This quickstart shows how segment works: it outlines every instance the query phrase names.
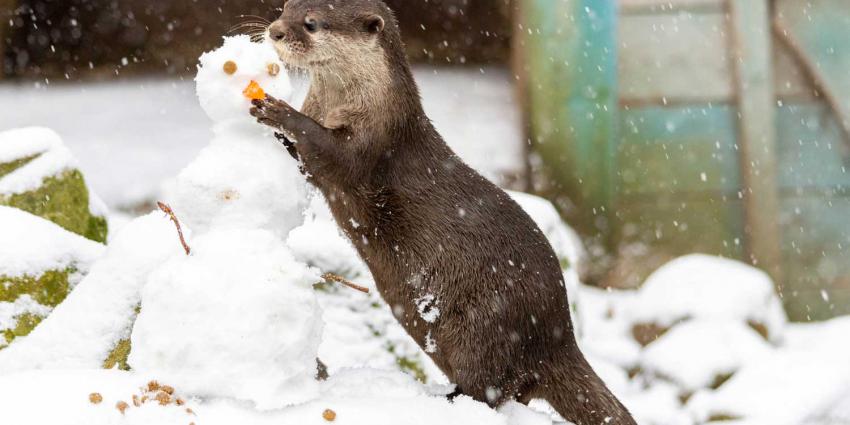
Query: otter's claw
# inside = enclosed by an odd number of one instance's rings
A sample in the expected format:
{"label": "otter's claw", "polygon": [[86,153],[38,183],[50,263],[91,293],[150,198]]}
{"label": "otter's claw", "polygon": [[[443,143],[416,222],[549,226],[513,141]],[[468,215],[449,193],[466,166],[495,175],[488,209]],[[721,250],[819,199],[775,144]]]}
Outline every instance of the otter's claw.
{"label": "otter's claw", "polygon": [[289,120],[297,116],[298,112],[285,102],[268,95],[263,99],[257,99],[252,101],[253,106],[250,111],[251,115],[255,117],[260,123],[271,127],[275,129],[284,131],[288,130],[286,125]]}

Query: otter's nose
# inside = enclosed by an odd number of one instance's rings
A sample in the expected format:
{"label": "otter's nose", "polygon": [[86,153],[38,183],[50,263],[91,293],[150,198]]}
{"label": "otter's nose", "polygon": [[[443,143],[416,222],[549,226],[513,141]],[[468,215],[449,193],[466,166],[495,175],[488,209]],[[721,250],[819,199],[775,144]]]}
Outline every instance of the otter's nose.
{"label": "otter's nose", "polygon": [[284,39],[286,30],[285,25],[280,21],[275,21],[270,25],[268,29],[270,38],[274,41],[280,41]]}

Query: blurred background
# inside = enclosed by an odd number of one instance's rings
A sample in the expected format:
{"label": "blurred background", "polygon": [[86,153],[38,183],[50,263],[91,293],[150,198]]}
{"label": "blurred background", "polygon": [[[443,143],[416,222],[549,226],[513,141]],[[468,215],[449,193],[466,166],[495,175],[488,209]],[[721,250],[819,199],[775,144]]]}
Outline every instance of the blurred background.
{"label": "blurred background", "polygon": [[[565,219],[580,233],[592,258],[583,280],[601,287],[636,288],[654,270],[674,257],[695,252],[721,255],[757,266],[770,274],[792,320],[824,320],[850,311],[850,205],[848,201],[850,128],[850,5],[836,0],[388,0],[397,13],[429,114],[452,147],[476,168],[505,187],[539,193],[553,201]],[[280,12],[280,0],[0,0],[0,130],[40,124],[56,129],[79,158],[89,182],[112,209],[129,214],[148,210],[166,180],[177,173],[210,140],[209,123],[197,104],[192,81],[199,54],[220,45],[221,37],[238,24],[260,17],[272,21]]]}

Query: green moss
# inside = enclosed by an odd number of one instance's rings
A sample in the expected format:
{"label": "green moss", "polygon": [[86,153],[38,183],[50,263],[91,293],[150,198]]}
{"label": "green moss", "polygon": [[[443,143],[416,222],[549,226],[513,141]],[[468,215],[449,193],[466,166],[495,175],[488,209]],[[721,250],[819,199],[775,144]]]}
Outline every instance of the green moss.
{"label": "green moss", "polygon": [[64,300],[70,290],[69,279],[69,275],[75,271],[74,269],[68,269],[61,271],[47,271],[37,278],[25,275],[20,277],[14,277],[0,276],[0,302],[13,302],[23,295],[29,295],[37,302],[45,306],[55,307]]}
{"label": "green moss", "polygon": [[108,228],[105,218],[92,215],[89,208],[89,194],[82,175],[78,170],[69,170],[58,176],[50,177],[44,179],[41,186],[35,190],[19,194],[0,196],[0,204],[21,209],[49,220],[66,229],[90,239],[102,243],[106,242]]}
{"label": "green moss", "polygon": [[127,360],[131,350],[131,341],[128,339],[122,339],[110,353],[103,363],[103,368],[107,369],[111,369],[116,367],[121,370],[129,371],[130,369]]}
{"label": "green moss", "polygon": [[27,157],[18,159],[10,162],[4,163],[0,163],[0,178],[22,167],[30,162],[40,155],[34,155]]}
{"label": "green moss", "polygon": [[[129,337],[119,341],[103,362],[102,366],[106,369],[111,369],[116,367],[121,370],[129,371],[131,369],[127,361],[132,348]],[[131,321],[130,329],[141,311],[141,305],[137,305]]]}
{"label": "green moss", "polygon": [[11,343],[16,337],[25,336],[29,334],[44,318],[44,317],[29,313],[26,313],[17,317],[17,322],[15,327],[11,329],[2,330],[2,334],[5,339],[7,345]]}
{"label": "green moss", "polygon": [[708,423],[721,422],[736,421],[742,419],[741,417],[732,414],[724,413],[716,413],[711,415],[708,419]]}
{"label": "green moss", "polygon": [[422,383],[427,383],[427,376],[422,365],[418,359],[412,357],[404,356],[397,354],[395,345],[391,342],[387,342],[387,351],[391,353],[396,358],[396,363],[401,371],[409,374]]}

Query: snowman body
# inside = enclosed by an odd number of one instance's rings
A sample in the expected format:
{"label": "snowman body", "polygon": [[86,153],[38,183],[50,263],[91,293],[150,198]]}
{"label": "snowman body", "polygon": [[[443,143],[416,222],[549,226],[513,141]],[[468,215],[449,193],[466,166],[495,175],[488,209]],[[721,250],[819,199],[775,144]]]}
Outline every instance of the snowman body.
{"label": "snowman body", "polygon": [[273,409],[307,401],[317,396],[316,359],[323,323],[312,285],[320,279],[318,271],[295,260],[283,241],[290,230],[302,223],[307,200],[306,183],[295,161],[249,113],[250,103],[241,91],[253,81],[274,96],[289,99],[291,90],[285,73],[270,72],[280,66],[271,46],[251,43],[247,37],[227,38],[222,48],[202,56],[197,80],[198,99],[214,123],[214,139],[176,179],[172,204],[177,215],[190,231],[191,255],[175,255],[152,273],[142,292],[141,310],[132,332],[129,364],[136,370],[148,372],[193,396],[230,398],[253,402],[259,409]]}

